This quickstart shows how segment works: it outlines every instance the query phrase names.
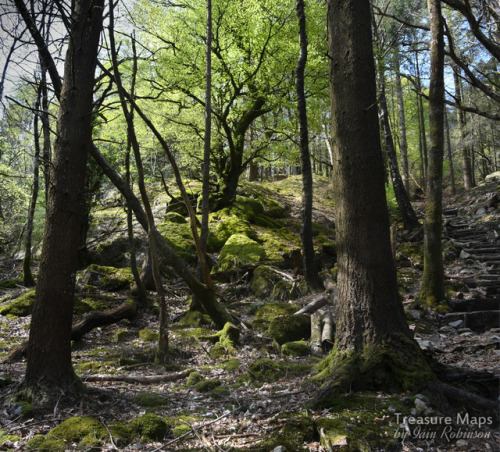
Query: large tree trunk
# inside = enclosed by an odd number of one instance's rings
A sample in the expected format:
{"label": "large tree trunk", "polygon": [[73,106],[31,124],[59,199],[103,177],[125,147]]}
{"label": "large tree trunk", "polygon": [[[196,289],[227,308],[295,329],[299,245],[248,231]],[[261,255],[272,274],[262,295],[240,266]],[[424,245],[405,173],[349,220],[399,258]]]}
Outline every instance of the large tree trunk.
{"label": "large tree trunk", "polygon": [[[410,333],[398,293],[395,265],[392,257],[389,233],[389,220],[384,187],[384,170],[378,123],[374,60],[372,46],[370,0],[328,0],[329,61],[330,65],[330,88],[332,108],[332,141],[334,145],[334,188],[338,261],[338,297],[335,309],[336,329],[335,346],[326,364],[330,382],[325,397],[331,396],[331,391],[367,388],[401,389],[406,384],[396,368],[423,366],[423,360],[417,346],[410,338]],[[328,402],[320,396],[320,403]],[[428,375],[423,367],[422,375]]]}
{"label": "large tree trunk", "polygon": [[35,392],[39,389],[50,394],[60,389],[70,393],[77,391],[76,378],[71,362],[71,333],[76,269],[78,261],[78,248],[81,219],[80,213],[84,200],[85,170],[88,152],[91,145],[93,90],[99,39],[102,23],[103,0],[75,0],[74,10],[68,51],[66,56],[63,85],[60,97],[60,107],[57,125],[57,136],[55,144],[41,262],[31,324],[25,386]]}
{"label": "large tree trunk", "polygon": [[443,26],[441,14],[441,5],[439,0],[428,0],[431,31],[431,71],[429,93],[429,104],[430,146],[426,196],[426,206],[424,230],[424,266],[420,296],[427,304],[434,304],[444,300],[444,273],[441,242],[442,228],[442,186],[444,143],[444,47]]}
{"label": "large tree trunk", "polygon": [[296,0],[296,8],[299,25],[299,36],[300,52],[296,67],[296,78],[295,83],[297,98],[297,109],[299,128],[299,135],[300,157],[302,177],[302,212],[301,235],[304,269],[304,274],[307,284],[314,290],[324,290],[324,287],[316,267],[314,256],[312,225],[313,193],[313,180],[310,155],[306,103],[304,83],[304,75],[307,58],[307,45],[306,22],[303,0]]}

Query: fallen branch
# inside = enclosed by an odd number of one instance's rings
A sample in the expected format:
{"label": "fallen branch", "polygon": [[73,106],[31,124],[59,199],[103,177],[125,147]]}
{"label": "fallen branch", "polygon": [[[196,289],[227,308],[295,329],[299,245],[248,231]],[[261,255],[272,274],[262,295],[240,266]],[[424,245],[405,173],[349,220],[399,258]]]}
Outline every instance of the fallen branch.
{"label": "fallen branch", "polygon": [[172,373],[164,375],[142,376],[118,375],[88,375],[83,377],[84,382],[101,382],[108,381],[147,384],[153,384],[178,380],[189,376],[193,369],[187,369],[187,370],[175,373]]}
{"label": "fallen branch", "polygon": [[295,315],[306,314],[311,313],[316,311],[327,304],[330,303],[330,300],[326,295],[322,294],[321,295],[314,299],[314,300],[298,311],[293,314]]}

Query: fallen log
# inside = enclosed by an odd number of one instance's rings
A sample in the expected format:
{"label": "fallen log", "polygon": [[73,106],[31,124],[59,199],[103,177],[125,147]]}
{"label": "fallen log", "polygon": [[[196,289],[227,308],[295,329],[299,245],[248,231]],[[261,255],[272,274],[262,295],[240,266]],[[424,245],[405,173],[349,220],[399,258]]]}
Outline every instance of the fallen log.
{"label": "fallen log", "polygon": [[332,348],[333,340],[334,321],[332,313],[328,310],[323,317],[323,327],[321,339],[321,344],[324,350]]}
{"label": "fallen log", "polygon": [[83,382],[99,382],[108,381],[112,382],[117,381],[121,382],[145,384],[153,384],[178,380],[189,376],[193,369],[189,369],[175,373],[171,373],[163,375],[151,375],[153,376],[137,375],[90,375],[82,376]]}
{"label": "fallen log", "polygon": [[312,313],[316,311],[329,303],[330,303],[330,299],[325,294],[321,294],[308,304],[304,307],[298,311],[294,313],[294,315],[307,314]]}
{"label": "fallen log", "polygon": [[322,330],[321,326],[322,314],[318,312],[314,312],[311,316],[311,336],[310,340],[311,346],[311,350],[313,355],[322,355],[321,337],[322,339],[321,330]]}

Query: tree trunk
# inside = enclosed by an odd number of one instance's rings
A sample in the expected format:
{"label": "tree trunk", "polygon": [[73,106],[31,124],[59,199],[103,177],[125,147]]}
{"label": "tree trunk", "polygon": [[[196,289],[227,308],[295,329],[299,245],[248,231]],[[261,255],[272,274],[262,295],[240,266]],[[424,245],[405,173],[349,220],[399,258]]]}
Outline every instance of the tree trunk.
{"label": "tree trunk", "polygon": [[310,155],[305,92],[304,83],[304,75],[307,58],[307,44],[306,21],[303,0],[296,0],[296,9],[299,25],[299,38],[300,52],[296,67],[296,74],[295,85],[297,97],[297,109],[299,128],[299,137],[300,157],[302,177],[302,186],[301,235],[304,269],[304,274],[307,284],[314,290],[324,290],[324,287],[316,267],[314,256],[312,225],[313,193],[313,180]]}
{"label": "tree trunk", "polygon": [[39,390],[53,395],[58,389],[72,394],[79,390],[71,362],[71,334],[75,281],[78,259],[78,248],[81,219],[80,211],[84,201],[85,170],[88,151],[91,145],[94,76],[100,32],[102,27],[103,0],[75,0],[68,52],[66,56],[63,86],[60,95],[60,106],[57,124],[57,136],[55,144],[41,262],[31,323],[25,385],[30,390],[35,393]]}
{"label": "tree trunk", "polygon": [[450,133],[448,115],[445,107],[444,116],[445,131],[446,137],[446,142],[447,154],[450,170],[450,177],[451,191],[452,195],[456,195],[456,186],[455,181],[454,166],[452,154],[451,145]]}
{"label": "tree trunk", "polygon": [[444,47],[443,26],[441,14],[441,5],[439,0],[428,0],[431,31],[431,69],[429,93],[429,108],[430,142],[429,164],[427,182],[426,205],[424,231],[424,266],[420,296],[427,304],[435,305],[444,299],[444,273],[441,242],[442,224],[442,187],[444,144]]}
{"label": "tree trunk", "polygon": [[421,148],[423,160],[422,167],[423,165],[423,186],[426,186],[426,182],[428,171],[428,151],[426,131],[424,115],[424,111],[421,79],[419,66],[418,53],[416,53],[417,86],[418,93],[417,94],[418,108],[419,118],[420,132]]}
{"label": "tree trunk", "polygon": [[403,184],[408,195],[410,192],[410,182],[408,158],[408,152],[406,128],[406,121],[405,116],[401,78],[399,70],[400,66],[400,58],[399,51],[397,51],[396,58],[396,89],[398,106],[400,138],[400,153]]}
{"label": "tree trunk", "polygon": [[[472,167],[469,147],[467,144],[467,136],[465,114],[460,108],[457,108],[457,115],[459,131],[461,152],[462,156],[462,163],[464,187],[467,191],[474,187],[474,183],[472,173]],[[460,106],[462,101],[461,86],[459,77],[458,68],[454,67],[453,76],[454,74],[455,94],[455,102]]]}
{"label": "tree trunk", "polygon": [[34,140],[35,154],[33,159],[34,163],[33,174],[33,190],[28,215],[25,242],[25,255],[23,261],[23,282],[25,286],[30,287],[36,285],[31,270],[31,258],[32,236],[35,212],[39,189],[39,169],[40,147],[39,120],[38,122],[39,116],[38,111],[40,107],[41,92],[41,88],[39,85],[35,107],[36,111],[34,117]]}
{"label": "tree trunk", "polygon": [[412,341],[398,292],[395,266],[392,258],[389,231],[389,219],[384,186],[384,170],[378,122],[374,61],[371,33],[371,17],[369,0],[328,0],[328,17],[330,88],[332,109],[332,141],[334,145],[334,199],[335,203],[338,262],[338,295],[335,309],[336,331],[335,346],[325,363],[322,374],[329,382],[316,400],[316,405],[327,405],[336,392],[364,389],[400,390],[404,387],[415,387],[422,382],[413,381],[409,384],[398,372],[406,373],[411,367],[421,379],[430,375],[417,344]]}
{"label": "tree trunk", "polygon": [[399,171],[397,157],[389,121],[389,117],[386,98],[385,83],[385,75],[383,67],[383,62],[379,61],[379,113],[383,136],[388,159],[391,177],[392,182],[400,214],[402,218],[405,229],[411,230],[419,227],[419,222],[415,212],[412,206]]}

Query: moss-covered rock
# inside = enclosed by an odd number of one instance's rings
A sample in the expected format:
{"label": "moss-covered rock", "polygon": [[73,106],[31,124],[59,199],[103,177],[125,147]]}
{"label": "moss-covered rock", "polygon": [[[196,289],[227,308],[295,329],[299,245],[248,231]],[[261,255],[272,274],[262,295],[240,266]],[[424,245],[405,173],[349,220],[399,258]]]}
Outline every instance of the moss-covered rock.
{"label": "moss-covered rock", "polygon": [[224,210],[218,212],[212,217],[215,223],[212,230],[216,241],[220,249],[233,234],[242,234],[252,239],[253,233],[249,223],[246,219],[232,215]]}
{"label": "moss-covered rock", "polygon": [[223,368],[228,372],[232,372],[239,368],[241,366],[241,362],[235,358],[229,358],[228,360],[223,363]]}
{"label": "moss-covered rock", "polygon": [[218,380],[203,380],[199,382],[194,386],[197,392],[205,393],[208,392],[212,391],[223,383],[218,379],[216,379]]}
{"label": "moss-covered rock", "polygon": [[0,282],[0,288],[8,289],[12,289],[15,288],[20,285],[23,285],[23,281],[20,279],[9,279],[1,281]]}
{"label": "moss-covered rock", "polygon": [[274,272],[270,266],[266,265],[262,265],[257,267],[254,271],[252,279],[250,283],[251,289],[255,296],[262,299],[270,297],[276,283],[282,279],[278,274]]}
{"label": "moss-covered rock", "polygon": [[134,403],[142,407],[148,408],[149,407],[155,407],[160,406],[165,404],[163,397],[157,394],[145,392],[142,392],[137,394],[134,398]]}
{"label": "moss-covered rock", "polygon": [[129,425],[132,432],[137,435],[142,439],[146,441],[161,441],[164,437],[168,430],[167,422],[159,416],[152,413],[147,413],[131,421]]}
{"label": "moss-covered rock", "polygon": [[310,338],[310,318],[306,315],[282,315],[273,319],[270,324],[268,330],[269,335],[273,337],[279,345],[286,343]]}
{"label": "moss-covered rock", "polygon": [[85,286],[93,286],[101,288],[108,291],[117,291],[125,289],[129,289],[133,281],[133,275],[130,268],[117,268],[92,264],[82,271],[78,272],[77,279],[79,283]]}
{"label": "moss-covered rock", "polygon": [[201,373],[197,371],[194,371],[190,373],[187,379],[186,384],[188,386],[193,386],[202,381],[206,379],[205,378]]}
{"label": "moss-covered rock", "polygon": [[113,338],[115,342],[124,342],[134,337],[136,337],[137,334],[134,332],[120,329],[115,332]]}
{"label": "moss-covered rock", "polygon": [[144,329],[139,330],[138,335],[139,333],[139,338],[146,342],[154,342],[158,340],[158,333],[151,330],[151,329],[146,328]]}
{"label": "moss-covered rock", "polygon": [[217,358],[221,357],[225,355],[232,355],[236,354],[236,349],[235,347],[239,339],[240,331],[236,326],[229,322],[225,324],[223,329],[213,335],[207,336],[201,336],[200,339],[210,341],[215,343],[210,352],[210,356],[213,358]]}
{"label": "moss-covered rock", "polygon": [[179,322],[180,325],[188,327],[199,327],[203,325],[211,325],[211,320],[210,316],[199,311],[194,311],[188,310]]}
{"label": "moss-covered rock", "polygon": [[248,265],[262,261],[265,257],[266,253],[262,245],[242,234],[233,234],[226,242],[219,255],[218,268],[222,271],[228,270],[241,265]]}
{"label": "moss-covered rock", "polygon": [[295,341],[293,342],[288,342],[283,344],[281,348],[281,352],[282,356],[287,357],[297,357],[306,356],[310,354],[310,349],[308,343],[305,341]]}
{"label": "moss-covered rock", "polygon": [[0,309],[0,315],[10,315],[14,316],[21,317],[27,316],[31,314],[32,308],[35,298],[35,290],[30,290],[25,292],[1,308]]}
{"label": "moss-covered rock", "polygon": [[[119,237],[111,240],[99,243],[96,248],[96,254],[97,252],[96,261],[102,266],[108,266],[118,268],[122,268],[128,266],[128,259],[127,254],[129,253],[130,247],[129,239],[125,237]],[[139,243],[136,239],[136,247]]]}
{"label": "moss-covered rock", "polygon": [[303,413],[285,413],[281,414],[273,421],[280,429],[265,439],[262,445],[264,450],[273,450],[280,445],[288,451],[293,451],[310,450],[306,447],[306,443],[318,441],[320,436],[313,418]]}
{"label": "moss-covered rock", "polygon": [[164,220],[167,222],[179,224],[184,224],[188,223],[188,222],[184,216],[177,212],[171,211],[170,211],[166,213]]}
{"label": "moss-covered rock", "polygon": [[255,313],[254,318],[252,325],[255,329],[261,331],[265,331],[268,329],[269,325],[273,319],[279,316],[287,315],[291,315],[300,309],[299,308],[290,304],[284,303],[268,303],[260,307],[259,307]]}
{"label": "moss-covered rock", "polygon": [[21,440],[22,439],[18,436],[14,435],[9,435],[7,431],[1,430],[0,431],[0,449],[2,449],[2,444],[6,443],[7,442],[13,442]]}
{"label": "moss-covered rock", "polygon": [[56,450],[65,450],[57,448],[61,447],[59,443],[53,444],[54,439],[61,441],[64,446],[67,447],[67,442],[72,443],[78,443],[83,442],[88,444],[90,438],[97,440],[95,444],[99,444],[101,440],[109,438],[107,431],[102,423],[98,420],[92,417],[74,417],[66,420],[51,430],[50,430],[41,446],[38,446],[43,450],[53,450],[49,447],[56,447]]}
{"label": "moss-covered rock", "polygon": [[163,222],[158,225],[158,229],[161,233],[167,242],[174,250],[181,257],[189,263],[194,263],[196,260],[196,251],[191,228],[190,223],[181,223]]}

